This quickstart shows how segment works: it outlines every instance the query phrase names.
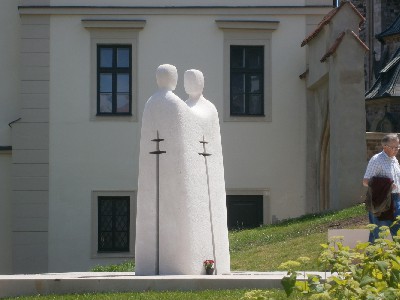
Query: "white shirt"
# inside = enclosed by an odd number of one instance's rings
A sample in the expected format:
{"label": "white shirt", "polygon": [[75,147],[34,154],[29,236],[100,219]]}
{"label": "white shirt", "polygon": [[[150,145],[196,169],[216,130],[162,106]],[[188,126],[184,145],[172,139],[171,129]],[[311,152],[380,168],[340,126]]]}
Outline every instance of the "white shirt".
{"label": "white shirt", "polygon": [[369,162],[365,173],[364,178],[369,179],[375,176],[389,178],[393,180],[396,188],[392,190],[392,193],[400,193],[400,166],[398,161],[396,157],[390,157],[383,151],[371,157]]}

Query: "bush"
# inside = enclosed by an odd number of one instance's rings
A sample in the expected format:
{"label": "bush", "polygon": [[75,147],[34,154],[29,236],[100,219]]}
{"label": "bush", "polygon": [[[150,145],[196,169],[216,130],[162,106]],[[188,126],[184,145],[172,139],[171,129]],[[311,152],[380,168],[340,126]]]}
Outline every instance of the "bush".
{"label": "bush", "polygon": [[134,270],[134,261],[132,260],[130,260],[120,264],[110,265],[104,266],[98,265],[94,267],[89,271],[94,272],[133,272]]}
{"label": "bush", "polygon": [[[386,238],[390,235],[389,227],[383,225],[380,229],[379,239],[376,239],[375,244],[365,243],[358,243],[354,249],[342,245],[343,237],[334,237],[326,244],[322,244],[323,250],[319,257],[319,262],[325,269],[331,271],[331,276],[325,279],[317,275],[307,275],[307,280],[301,281],[297,280],[298,273],[294,270],[301,265],[301,263],[287,262],[280,267],[289,270],[286,276],[282,279],[282,284],[288,297],[296,289],[305,294],[309,294],[311,299],[359,299],[374,300],[383,299],[390,300],[400,299],[400,236],[394,236],[393,241]],[[368,229],[372,230],[377,226],[370,224]]]}

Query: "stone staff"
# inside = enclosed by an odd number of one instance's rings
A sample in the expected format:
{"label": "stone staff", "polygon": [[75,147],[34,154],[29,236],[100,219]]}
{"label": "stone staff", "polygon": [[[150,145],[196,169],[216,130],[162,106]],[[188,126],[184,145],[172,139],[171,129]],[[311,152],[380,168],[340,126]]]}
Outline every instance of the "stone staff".
{"label": "stone staff", "polygon": [[208,169],[207,156],[211,156],[211,154],[206,152],[206,144],[208,144],[203,135],[203,139],[199,142],[203,145],[203,152],[198,154],[203,156],[205,160],[206,173],[207,181],[208,196],[209,202],[209,209],[210,225],[211,229],[212,239],[213,256],[214,262],[215,273],[217,276],[217,263],[215,249],[215,240],[213,224],[213,220],[211,202],[210,188],[209,179]]}
{"label": "stone staff", "polygon": [[155,271],[156,275],[159,275],[159,222],[159,201],[160,195],[159,180],[159,159],[161,154],[166,153],[166,151],[164,151],[160,150],[160,142],[165,140],[159,137],[159,132],[157,129],[157,138],[151,140],[152,142],[156,142],[156,151],[153,151],[149,153],[152,154],[156,155],[156,269]]}

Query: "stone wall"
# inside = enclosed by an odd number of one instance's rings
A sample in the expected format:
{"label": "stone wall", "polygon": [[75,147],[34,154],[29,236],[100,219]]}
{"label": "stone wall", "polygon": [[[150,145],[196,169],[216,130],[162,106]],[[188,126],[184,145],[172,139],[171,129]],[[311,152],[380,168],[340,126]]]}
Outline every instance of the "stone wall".
{"label": "stone wall", "polygon": [[[372,156],[382,151],[381,140],[386,133],[374,132],[367,132],[366,135],[367,159],[368,162]],[[397,159],[400,160],[400,150],[397,156]]]}
{"label": "stone wall", "polygon": [[367,132],[366,135],[367,156],[366,158],[368,162],[373,155],[382,151],[381,140],[385,133],[371,132]]}

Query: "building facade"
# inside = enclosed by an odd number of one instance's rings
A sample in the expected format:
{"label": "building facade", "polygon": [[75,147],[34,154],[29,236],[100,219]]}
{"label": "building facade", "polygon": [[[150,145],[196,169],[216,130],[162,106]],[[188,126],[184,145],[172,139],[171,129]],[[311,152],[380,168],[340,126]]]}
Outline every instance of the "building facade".
{"label": "building facade", "polygon": [[149,0],[145,1],[113,0],[35,0],[25,1],[5,0],[0,3],[1,43],[0,60],[5,67],[1,73],[0,129],[0,273],[85,271],[98,264],[117,263],[134,257],[136,201],[141,117],[146,101],[156,89],[155,71],[159,64],[168,63],[176,66],[180,76],[176,93],[184,100],[183,72],[194,67],[205,74],[205,97],[214,103],[219,113],[224,158],[228,213],[232,227],[256,219],[254,226],[271,223],[328,208],[340,208],[356,203],[359,198],[322,207],[317,199],[307,200],[309,157],[306,84],[299,76],[307,67],[307,47],[300,47],[300,42],[314,30],[333,5],[331,0],[260,0],[176,1]]}

